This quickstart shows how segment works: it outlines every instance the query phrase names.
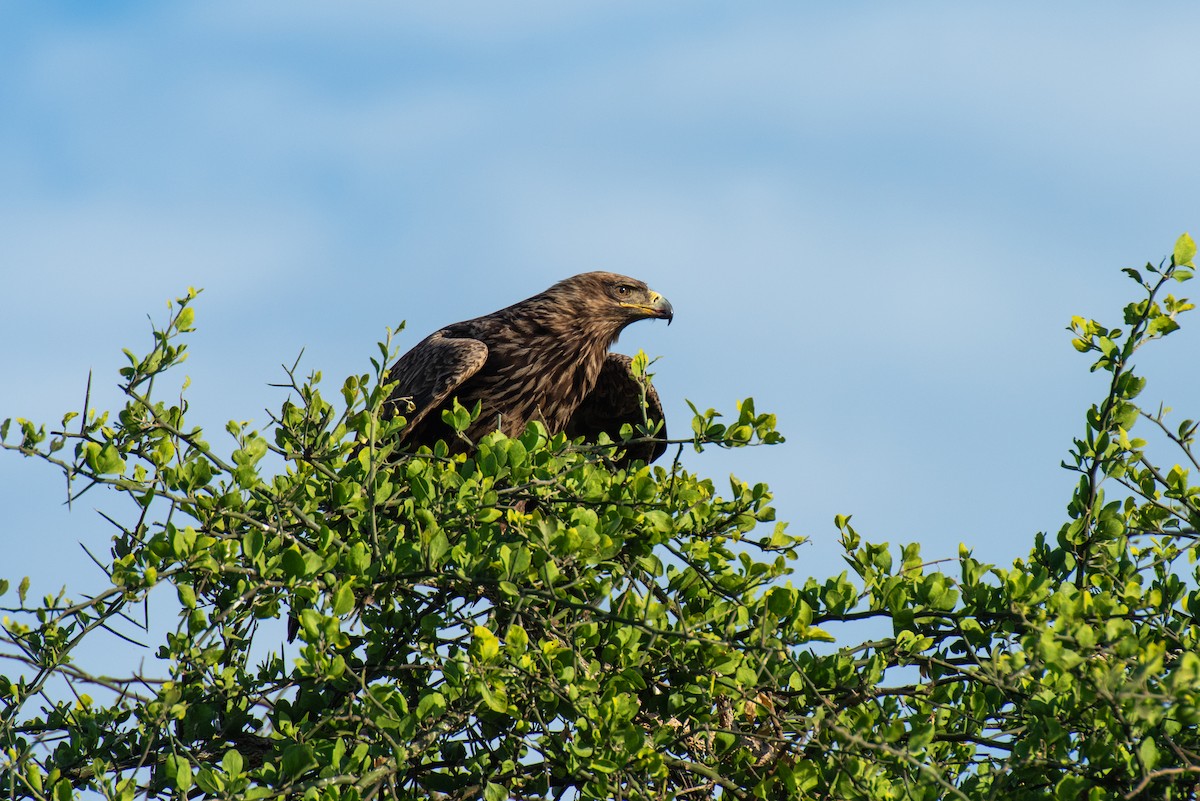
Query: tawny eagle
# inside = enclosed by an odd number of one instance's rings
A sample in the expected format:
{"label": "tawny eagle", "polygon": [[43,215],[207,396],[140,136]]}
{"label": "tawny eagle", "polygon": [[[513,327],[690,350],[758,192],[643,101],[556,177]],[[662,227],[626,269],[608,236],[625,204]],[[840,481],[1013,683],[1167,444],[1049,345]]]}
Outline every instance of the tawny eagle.
{"label": "tawny eagle", "polygon": [[[442,411],[451,407],[454,399],[469,410],[478,402],[481,415],[463,434],[472,442],[496,428],[509,436],[520,435],[530,421],[541,421],[549,432],[594,440],[602,431],[618,442],[623,423],[642,424],[642,388],[631,372],[631,358],[608,351],[625,327],[638,320],[650,318],[673,320],[672,304],[639,280],[608,272],[587,272],[564,280],[537,295],[484,316],[446,326],[428,336],[397,360],[388,377],[397,384],[388,404],[393,413],[404,415],[408,423],[399,436],[406,447],[432,446],[439,438],[459,450],[462,442],[442,420]],[[666,450],[662,441],[630,445],[625,458],[653,461]],[[663,421],[662,407],[654,388],[645,386],[646,416],[653,422]],[[665,426],[657,435],[665,440]]]}

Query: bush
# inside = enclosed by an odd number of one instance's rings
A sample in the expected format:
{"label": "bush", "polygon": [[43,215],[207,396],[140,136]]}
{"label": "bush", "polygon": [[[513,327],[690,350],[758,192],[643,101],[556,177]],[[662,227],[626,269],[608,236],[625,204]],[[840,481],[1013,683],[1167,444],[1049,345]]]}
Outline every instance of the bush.
{"label": "bush", "polygon": [[[852,573],[824,579],[795,577],[799,539],[774,522],[770,491],[732,479],[727,494],[681,466],[619,465],[620,443],[574,443],[532,424],[521,437],[486,436],[470,457],[397,452],[393,436],[404,422],[382,416],[391,346],[384,342],[373,373],[346,380],[338,407],[321,397],[318,375],[289,381],[295,394],[264,433],[230,422],[235,448],[219,452],[186,422],[186,402],[159,400],[154,381],[184,360],[196,292],[179,299],[148,353],[121,370],[127,403],[114,415],[89,409],[67,415],[59,432],[22,420],[0,426],[4,446],[63,469],[75,491],[97,486],[129,499],[105,565],[112,586],[83,602],[59,594],[31,604],[24,580],[4,622],[0,700],[0,790],[7,798],[67,798],[86,789],[112,799],[198,795],[245,798],[863,798],[1192,798],[1200,785],[1200,658],[1197,654],[1199,500],[1185,467],[1164,468],[1130,432],[1141,421],[1193,467],[1195,422],[1172,423],[1135,403],[1146,381],[1131,370],[1137,349],[1176,330],[1190,303],[1164,293],[1171,282],[1189,279],[1195,247],[1185,234],[1163,264],[1126,271],[1141,289],[1120,330],[1075,317],[1073,344],[1112,379],[1065,464],[1081,478],[1057,536],[1038,535],[1028,558],[1001,569],[959,553],[954,576],[924,562],[916,543],[894,549],[864,540],[844,516],[835,520]],[[117,677],[96,675],[75,658],[84,640],[136,634],[130,608],[145,603],[179,608],[179,625],[161,639],[150,667]],[[695,411],[691,436],[674,447],[740,447],[781,441],[773,419],[746,400],[727,424],[715,411]],[[837,624],[866,618],[890,624],[890,634],[868,642],[833,642]],[[299,642],[286,648],[274,619],[291,614]],[[119,638],[134,666],[145,652]],[[447,417],[464,430],[470,414],[458,409]]]}

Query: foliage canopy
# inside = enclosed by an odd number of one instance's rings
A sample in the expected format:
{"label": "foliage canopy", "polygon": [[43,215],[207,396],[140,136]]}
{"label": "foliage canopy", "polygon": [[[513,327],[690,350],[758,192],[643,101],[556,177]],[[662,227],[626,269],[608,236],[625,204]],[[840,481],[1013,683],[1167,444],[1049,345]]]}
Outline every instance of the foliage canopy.
{"label": "foliage canopy", "polygon": [[[470,457],[397,452],[392,444],[401,421],[381,416],[390,343],[383,343],[373,373],[346,380],[338,406],[321,397],[318,375],[289,381],[295,394],[264,433],[230,422],[234,448],[220,451],[186,421],[187,403],[161,400],[154,383],[184,360],[195,292],[178,300],[144,356],[127,351],[122,409],[67,414],[56,432],[23,419],[0,426],[3,447],[50,462],[65,472],[73,492],[104,489],[129,501],[103,564],[110,586],[81,601],[60,593],[31,600],[25,580],[8,597],[0,643],[0,791],[4,797],[66,800],[86,790],[113,799],[199,796],[230,798],[864,798],[1193,798],[1200,787],[1199,490],[1188,482],[1197,422],[1168,423],[1165,408],[1147,412],[1135,402],[1145,383],[1131,362],[1139,348],[1174,331],[1191,304],[1165,291],[1190,277],[1196,247],[1185,234],[1164,262],[1127,272],[1140,288],[1119,329],[1074,317],[1072,344],[1112,377],[1063,466],[1080,474],[1063,527],[1008,568],[981,564],[964,548],[952,573],[924,562],[918,546],[867,542],[843,516],[836,520],[850,571],[826,579],[796,576],[798,538],[774,521],[769,488],[731,480],[728,492],[682,467],[614,463],[622,443],[574,443],[532,424],[521,437],[485,436]],[[746,400],[730,420],[693,408],[692,436],[676,447],[737,447],[781,441],[773,419]],[[153,660],[120,676],[97,675],[80,658],[83,643],[115,636],[134,666],[144,658],[135,608],[178,609],[178,625],[158,638]],[[883,636],[867,642],[835,642],[836,624],[867,619],[889,626]],[[1180,463],[1166,468],[1131,431],[1140,422]],[[291,613],[298,624],[298,643],[285,648],[276,618]],[[458,408],[446,420],[466,431],[471,412]]]}

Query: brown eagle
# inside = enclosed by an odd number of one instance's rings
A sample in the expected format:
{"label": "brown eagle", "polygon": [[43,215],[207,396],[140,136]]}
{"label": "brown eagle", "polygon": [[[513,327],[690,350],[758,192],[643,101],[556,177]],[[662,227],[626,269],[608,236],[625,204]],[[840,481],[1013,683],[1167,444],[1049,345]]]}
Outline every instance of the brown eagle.
{"label": "brown eagle", "polygon": [[[404,415],[408,423],[399,436],[403,444],[413,448],[444,440],[455,450],[462,450],[461,441],[441,418],[456,398],[468,410],[480,404],[480,417],[463,433],[472,442],[494,429],[512,437],[521,434],[530,421],[541,421],[549,432],[594,440],[602,431],[618,442],[623,423],[642,424],[642,388],[631,372],[629,356],[607,352],[627,325],[645,318],[673,319],[672,304],[638,280],[608,272],[588,272],[563,280],[538,295],[484,316],[446,326],[425,338],[400,358],[390,371],[389,380],[397,383],[388,403],[392,413]],[[664,442],[630,445],[625,458],[652,461],[665,452]],[[646,413],[652,423],[664,420],[657,393],[648,384],[645,389]],[[665,427],[657,435],[665,439]]]}

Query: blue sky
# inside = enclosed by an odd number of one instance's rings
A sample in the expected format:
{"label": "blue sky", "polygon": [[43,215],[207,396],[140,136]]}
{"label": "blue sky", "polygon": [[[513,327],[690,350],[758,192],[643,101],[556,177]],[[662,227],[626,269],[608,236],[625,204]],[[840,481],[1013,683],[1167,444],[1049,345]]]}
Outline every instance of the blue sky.
{"label": "blue sky", "polygon": [[[410,344],[437,326],[503,307],[574,273],[601,268],[641,277],[676,305],[675,324],[638,323],[617,347],[658,356],[657,383],[675,433],[688,431],[687,400],[730,411],[741,396],[776,414],[789,442],[777,448],[686,457],[689,467],[723,482],[728,473],[773,485],[781,518],[810,538],[800,569],[819,577],[842,571],[831,518],[848,513],[870,540],[921,541],[929,558],[954,556],[961,541],[986,560],[1005,562],[1026,553],[1037,530],[1058,530],[1073,480],[1059,465],[1102,386],[1062,330],[1076,312],[1115,322],[1133,287],[1118,271],[1167,254],[1178,233],[1199,228],[1195,35],[1200,9],[1184,3],[847,4],[671,2],[398,4],[394,3],[230,2],[6,4],[0,7],[0,338],[0,415],[54,421],[81,402],[89,369],[98,401],[114,406],[121,347],[145,348],[148,322],[188,286],[203,287],[188,367],[193,416],[219,445],[228,418],[262,421],[284,396],[270,387],[299,353],[333,385],[366,367],[386,326],[408,320]],[[90,498],[67,513],[60,480],[47,466],[0,454],[5,578],[33,574],[35,591],[95,589],[98,578],[76,541],[104,552],[105,529]],[[1163,400],[1197,417],[1196,332],[1186,329],[1147,355],[1147,401]]]}

